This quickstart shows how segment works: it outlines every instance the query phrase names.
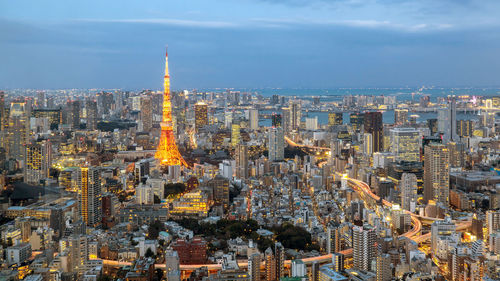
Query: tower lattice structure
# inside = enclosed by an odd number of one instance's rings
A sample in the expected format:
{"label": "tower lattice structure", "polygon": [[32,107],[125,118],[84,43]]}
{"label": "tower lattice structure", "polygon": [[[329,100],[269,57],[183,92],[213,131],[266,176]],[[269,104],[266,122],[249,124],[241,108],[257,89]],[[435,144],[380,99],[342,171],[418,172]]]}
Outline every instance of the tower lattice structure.
{"label": "tower lattice structure", "polygon": [[170,78],[168,68],[168,51],[166,54],[166,60],[164,82],[163,107],[162,112],[161,132],[161,136],[160,140],[155,156],[156,159],[160,160],[162,165],[170,166],[173,165],[181,165],[188,166],[186,162],[180,153],[176,144],[175,137],[173,132],[172,111],[170,93]]}

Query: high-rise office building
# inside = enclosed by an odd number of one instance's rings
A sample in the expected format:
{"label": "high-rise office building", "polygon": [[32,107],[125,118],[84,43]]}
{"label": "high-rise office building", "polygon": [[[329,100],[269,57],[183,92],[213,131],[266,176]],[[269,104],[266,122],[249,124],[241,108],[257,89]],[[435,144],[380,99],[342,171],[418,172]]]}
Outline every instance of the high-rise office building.
{"label": "high-rise office building", "polygon": [[24,160],[25,147],[30,132],[29,119],[30,114],[29,106],[26,102],[22,101],[16,101],[11,103],[9,113],[9,117],[6,126],[6,130],[7,134],[5,138],[4,144],[7,154],[9,158],[13,158],[19,161]]}
{"label": "high-rise office building", "polygon": [[258,130],[259,128],[259,111],[256,109],[250,109],[249,112],[249,124],[250,130]]}
{"label": "high-rise office building", "polygon": [[305,122],[306,127],[305,125],[306,130],[317,130],[318,128],[318,117],[316,116],[314,117],[306,117]]}
{"label": "high-rise office building", "polygon": [[466,137],[470,137],[473,136],[474,126],[474,121],[472,120],[459,120],[457,123],[457,135],[462,138]]}
{"label": "high-rise office building", "polygon": [[486,230],[485,237],[490,238],[490,235],[499,231],[500,231],[500,210],[488,210],[486,213]]}
{"label": "high-rise office building", "polygon": [[24,175],[24,181],[27,183],[39,185],[40,181],[49,177],[49,170],[51,166],[52,162],[52,153],[51,144],[49,140],[38,140],[26,146],[25,160]]}
{"label": "high-rise office building", "polygon": [[431,200],[444,203],[447,207],[449,200],[449,152],[447,147],[442,144],[431,143],[425,147],[424,164],[424,201],[427,202]]}
{"label": "high-rise office building", "polygon": [[282,116],[281,114],[273,113],[272,116],[272,126],[275,127],[282,127]]}
{"label": "high-rise office building", "polygon": [[288,133],[291,131],[291,112],[290,108],[286,107],[283,107],[281,116],[282,116],[281,120],[282,122],[282,126],[286,135]]}
{"label": "high-rise office building", "polygon": [[248,147],[244,144],[239,144],[236,146],[235,153],[235,166],[236,178],[244,179],[248,178],[249,174],[248,159]]}
{"label": "high-rise office building", "polygon": [[142,131],[147,132],[149,132],[152,128],[153,122],[152,101],[152,100],[151,96],[141,96],[141,107],[140,116],[142,124]]}
{"label": "high-rise office building", "polygon": [[198,102],[194,107],[195,107],[195,126],[196,130],[198,130],[203,127],[207,125],[208,125],[208,106],[207,104],[202,102]]}
{"label": "high-rise office building", "polygon": [[466,148],[464,143],[458,142],[448,142],[446,145],[448,149],[450,155],[449,158],[450,167],[456,167],[461,168],[459,167],[464,167],[465,163],[465,152]]}
{"label": "high-rise office building", "polygon": [[328,254],[334,253],[338,253],[341,249],[341,240],[340,225],[337,223],[330,222],[327,227],[327,231],[326,248]]}
{"label": "high-rise office building", "polygon": [[373,152],[379,152],[383,151],[383,131],[382,112],[366,112],[364,115],[364,129],[365,133],[369,133],[372,134],[373,140]]}
{"label": "high-rise office building", "polygon": [[70,107],[70,111],[69,118],[70,116],[69,122],[74,130],[78,130],[80,126],[80,103],[78,100],[74,100],[69,103]]}
{"label": "high-rise office building", "polygon": [[354,268],[367,271],[371,271],[371,264],[376,254],[375,244],[376,240],[376,229],[368,224],[363,226],[353,226],[353,262]]}
{"label": "high-rise office building", "polygon": [[78,194],[79,206],[80,215],[87,226],[94,227],[98,226],[101,221],[102,217],[101,200],[102,193],[101,192],[101,182],[100,178],[99,171],[96,167],[81,167],[81,189]]}
{"label": "high-rise office building", "polygon": [[437,134],[438,132],[438,119],[427,119],[427,125],[430,131],[430,135],[433,136]]}
{"label": "high-rise office building", "polygon": [[373,135],[370,133],[364,133],[363,136],[363,153],[368,156],[371,156],[373,153]]}
{"label": "high-rise office building", "polygon": [[260,253],[252,253],[248,258],[248,272],[250,276],[250,281],[260,281],[261,279],[260,277],[261,257]]}
{"label": "high-rise office building", "polygon": [[329,113],[328,114],[328,126],[342,125],[343,123],[343,113],[341,112],[331,112]]}
{"label": "high-rise office building", "polygon": [[440,109],[438,112],[438,131],[443,133],[443,138],[445,143],[449,141],[458,141],[457,129],[456,110],[456,100],[454,96],[449,100],[447,109]]}
{"label": "high-rise office building", "polygon": [[408,119],[408,110],[406,109],[395,109],[394,112],[394,124],[398,126],[404,125],[407,123]]}
{"label": "high-rise office building", "polygon": [[8,117],[6,116],[5,99],[5,95],[3,91],[0,91],[0,132],[3,131],[5,126],[6,120],[8,120]]}
{"label": "high-rise office building", "polygon": [[376,257],[376,281],[388,281],[392,280],[392,279],[391,258],[389,254],[384,253]]}
{"label": "high-rise office building", "polygon": [[401,179],[400,183],[401,199],[401,205],[403,209],[411,211],[415,211],[416,206],[418,197],[417,192],[417,178],[415,174],[411,173],[403,173]]}
{"label": "high-rise office building", "polygon": [[350,116],[350,123],[352,127],[355,132],[359,132],[364,125],[364,121],[365,115],[364,113],[357,112],[355,113],[351,113]]}
{"label": "high-rise office building", "polygon": [[236,147],[241,141],[240,132],[240,126],[239,124],[235,124],[233,123],[231,127],[231,143],[232,147]]}
{"label": "high-rise office building", "polygon": [[435,254],[438,248],[438,236],[445,236],[443,235],[449,236],[455,233],[456,227],[455,223],[452,222],[450,217],[447,216],[444,220],[440,221],[436,221],[431,224],[431,251],[433,255]]}
{"label": "high-rise office building", "polygon": [[273,127],[269,129],[269,145],[268,149],[269,155],[269,160],[272,161],[280,161],[284,160],[284,136],[283,129],[279,127]]}
{"label": "high-rise office building", "polygon": [[44,91],[40,91],[37,93],[36,106],[38,108],[45,108],[46,106],[46,102],[45,93]]}
{"label": "high-rise office building", "polygon": [[395,156],[396,161],[404,161],[413,162],[420,161],[420,157],[421,137],[420,131],[413,128],[395,128],[390,130],[390,136],[391,142],[390,150]]}
{"label": "high-rise office building", "polygon": [[221,175],[217,175],[212,179],[208,182],[208,186],[212,189],[213,193],[213,198],[216,205],[222,205],[226,211],[229,207],[229,179],[226,178]]}
{"label": "high-rise office building", "polygon": [[293,130],[297,130],[300,128],[301,120],[301,106],[300,101],[297,101],[295,100],[290,102],[290,129]]}
{"label": "high-rise office building", "polygon": [[97,128],[97,122],[98,116],[97,107],[97,103],[96,101],[92,99],[88,99],[86,102],[86,122],[87,122],[86,126],[88,130],[96,130]]}

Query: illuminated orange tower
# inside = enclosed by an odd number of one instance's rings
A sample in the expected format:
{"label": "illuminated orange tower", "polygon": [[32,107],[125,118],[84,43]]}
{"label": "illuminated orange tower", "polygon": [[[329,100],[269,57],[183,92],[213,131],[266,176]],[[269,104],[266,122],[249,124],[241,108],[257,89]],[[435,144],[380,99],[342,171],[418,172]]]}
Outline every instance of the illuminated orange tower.
{"label": "illuminated orange tower", "polygon": [[187,164],[178,150],[173,132],[172,114],[170,92],[170,78],[168,70],[168,51],[166,54],[166,61],[164,81],[163,108],[163,113],[161,125],[161,136],[159,145],[155,154],[155,158],[160,160],[162,165],[170,166],[173,165],[183,165],[187,167]]}

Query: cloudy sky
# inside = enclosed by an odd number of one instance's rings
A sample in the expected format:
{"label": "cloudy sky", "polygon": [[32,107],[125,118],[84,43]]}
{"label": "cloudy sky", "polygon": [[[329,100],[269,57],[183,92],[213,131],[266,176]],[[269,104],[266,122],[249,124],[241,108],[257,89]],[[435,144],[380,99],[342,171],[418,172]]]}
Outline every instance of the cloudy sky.
{"label": "cloudy sky", "polygon": [[170,64],[173,88],[256,87],[283,87],[287,88],[386,87],[414,86],[479,87],[500,86],[500,1],[496,0],[147,0],[94,0],[78,1],[56,0],[0,0],[0,88],[97,88],[156,89],[162,86],[163,57],[165,46],[169,46]]}

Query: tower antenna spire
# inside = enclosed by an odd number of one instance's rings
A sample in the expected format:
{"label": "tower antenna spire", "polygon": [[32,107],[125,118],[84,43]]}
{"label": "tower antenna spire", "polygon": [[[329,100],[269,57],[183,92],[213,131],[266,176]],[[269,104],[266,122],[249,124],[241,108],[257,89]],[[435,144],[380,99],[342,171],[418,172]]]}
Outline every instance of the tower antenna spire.
{"label": "tower antenna spire", "polygon": [[160,140],[155,156],[156,159],[160,160],[161,164],[166,166],[181,165],[188,166],[186,162],[183,158],[179,151],[175,141],[175,137],[173,131],[172,113],[170,91],[170,78],[168,68],[168,45],[167,47],[166,53],[165,68],[164,85],[162,117],[161,128],[161,135]]}

